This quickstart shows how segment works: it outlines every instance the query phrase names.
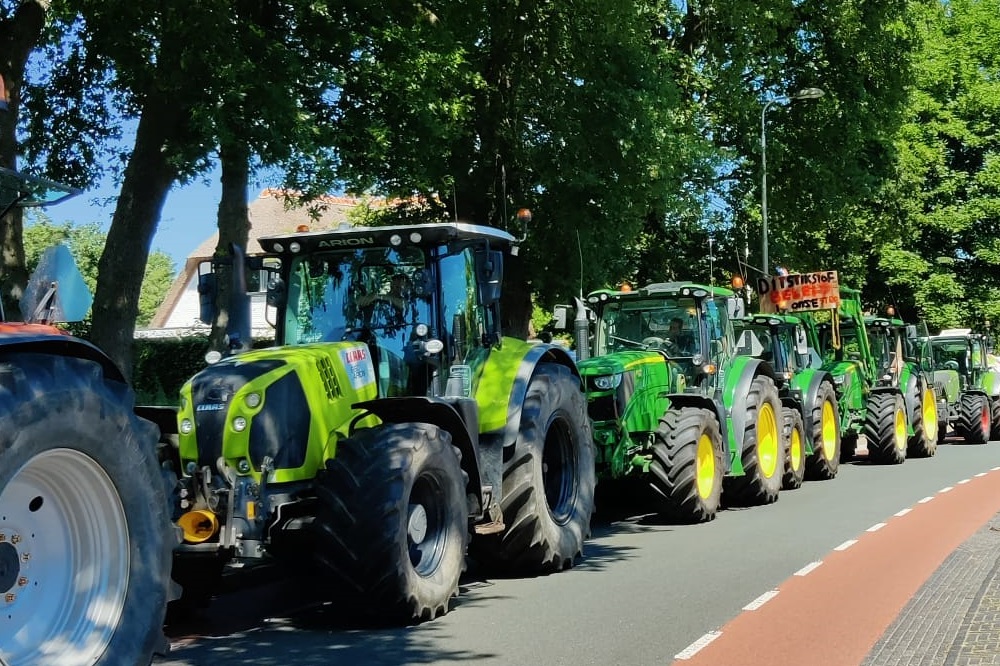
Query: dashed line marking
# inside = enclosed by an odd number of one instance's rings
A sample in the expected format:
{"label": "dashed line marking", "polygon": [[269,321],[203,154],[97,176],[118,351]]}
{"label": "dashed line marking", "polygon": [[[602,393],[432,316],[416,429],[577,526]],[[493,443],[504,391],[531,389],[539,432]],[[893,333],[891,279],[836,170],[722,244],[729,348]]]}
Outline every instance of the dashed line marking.
{"label": "dashed line marking", "polygon": [[934,497],[930,496],[922,499],[918,501],[919,504],[923,504],[931,501]]}
{"label": "dashed line marking", "polygon": [[866,530],[868,532],[875,532],[877,531],[886,525],[886,523],[882,522],[873,525]]}
{"label": "dashed line marking", "polygon": [[948,492],[953,489],[953,486],[947,486],[949,487],[942,488],[942,489],[937,492],[941,493],[945,493]]}
{"label": "dashed line marking", "polygon": [[822,563],[822,561],[815,561],[808,564],[799,570],[792,575],[799,576],[805,576],[812,571],[819,567]]}
{"label": "dashed line marking", "polygon": [[976,478],[982,477],[987,475],[987,472],[981,472],[974,475]]}
{"label": "dashed line marking", "polygon": [[722,631],[713,631],[705,634],[680,652],[675,655],[675,659],[682,660],[686,660],[691,658],[696,655],[699,651],[708,645],[722,635]]}
{"label": "dashed line marking", "polygon": [[969,478],[961,480],[955,485],[960,485],[969,483],[971,479],[967,479]]}
{"label": "dashed line marking", "polygon": [[837,546],[832,550],[839,551],[844,551],[846,550],[856,543],[857,543],[857,539],[850,539]]}
{"label": "dashed line marking", "polygon": [[894,514],[895,517],[901,517],[909,513],[913,509],[909,508],[906,508],[899,511]]}
{"label": "dashed line marking", "polygon": [[743,607],[743,610],[748,611],[753,611],[758,609],[764,605],[768,601],[773,598],[778,594],[778,590],[771,590],[764,593],[748,604]]}
{"label": "dashed line marking", "polygon": [[1000,470],[1000,466],[998,466],[990,469],[990,471],[995,471]]}

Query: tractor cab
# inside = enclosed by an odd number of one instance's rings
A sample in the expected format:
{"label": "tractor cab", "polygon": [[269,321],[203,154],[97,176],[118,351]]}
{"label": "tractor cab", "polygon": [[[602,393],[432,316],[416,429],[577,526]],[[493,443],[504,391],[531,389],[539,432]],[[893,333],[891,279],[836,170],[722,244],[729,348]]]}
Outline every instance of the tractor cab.
{"label": "tractor cab", "polygon": [[768,363],[774,371],[779,387],[803,369],[820,366],[821,360],[815,350],[809,345],[806,330],[800,318],[794,315],[774,314],[758,314],[734,320],[737,354],[759,358]]}

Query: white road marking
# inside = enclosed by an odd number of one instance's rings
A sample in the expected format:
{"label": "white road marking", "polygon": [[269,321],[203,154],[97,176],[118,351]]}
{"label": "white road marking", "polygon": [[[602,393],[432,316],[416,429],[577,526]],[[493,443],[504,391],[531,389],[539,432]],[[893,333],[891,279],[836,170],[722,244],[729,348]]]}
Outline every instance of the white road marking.
{"label": "white road marking", "polygon": [[969,483],[971,479],[967,479],[969,478],[961,480],[955,485],[960,485],[964,484]]}
{"label": "white road marking", "polygon": [[762,606],[768,601],[773,598],[778,594],[778,590],[771,590],[764,593],[753,601],[743,607],[743,610],[748,611],[756,610]]}
{"label": "white road marking", "polygon": [[948,492],[953,489],[953,486],[949,486],[937,491],[940,493],[944,493]]}
{"label": "white road marking", "polygon": [[720,630],[707,633],[695,641],[679,653],[675,654],[675,659],[682,660],[686,660],[691,658],[696,655],[699,651],[708,645],[723,634]]}
{"label": "white road marking", "polygon": [[838,551],[845,551],[857,542],[855,539],[851,539],[844,542],[833,549],[833,550]]}
{"label": "white road marking", "polygon": [[917,502],[921,504],[929,502],[934,498],[930,496],[922,499]]}
{"label": "white road marking", "polygon": [[987,472],[980,472],[973,476],[977,477],[982,477],[987,475]]}
{"label": "white road marking", "polygon": [[875,532],[877,531],[886,525],[886,523],[882,522],[878,523],[877,523],[870,527],[865,531],[869,532]]}
{"label": "white road marking", "polygon": [[911,511],[913,509],[909,508],[905,508],[894,514],[895,517],[901,517],[905,515]]}
{"label": "white road marking", "polygon": [[998,466],[990,469],[990,471],[995,471],[1000,470],[1000,466]]}
{"label": "white road marking", "polygon": [[819,567],[823,563],[820,561],[815,561],[808,564],[793,574],[797,576],[804,576]]}

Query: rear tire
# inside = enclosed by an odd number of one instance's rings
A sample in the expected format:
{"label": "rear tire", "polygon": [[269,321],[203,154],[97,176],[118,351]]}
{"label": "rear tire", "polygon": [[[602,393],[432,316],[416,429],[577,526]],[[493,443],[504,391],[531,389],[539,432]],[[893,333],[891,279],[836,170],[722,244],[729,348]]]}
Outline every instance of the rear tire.
{"label": "rear tire", "polygon": [[650,469],[650,485],[655,495],[661,499],[658,513],[666,520],[687,523],[705,522],[714,519],[721,501],[723,470],[722,450],[723,444],[716,416],[710,410],[691,407],[669,409],[660,420],[654,439]]}
{"label": "rear tire", "polygon": [[[812,406],[811,419],[811,437],[813,453],[806,460],[806,479],[811,480],[829,480],[836,477],[842,457],[842,439],[840,430],[838,406],[835,389],[829,382],[824,381],[819,387]],[[853,457],[853,451],[849,454]]]}
{"label": "rear tire", "polygon": [[779,422],[781,407],[776,387],[770,377],[759,375],[752,382],[746,399],[747,425],[744,434],[742,452],[743,476],[725,478],[724,483],[725,502],[732,505],[749,505],[768,504],[777,500],[781,486],[784,467],[784,449]]}
{"label": "rear tire", "polygon": [[567,366],[541,362],[532,373],[522,408],[520,430],[514,445],[504,452],[504,470],[500,505],[506,529],[499,535],[474,535],[470,551],[476,560],[492,569],[510,573],[531,575],[550,573],[571,567],[582,552],[583,542],[590,534],[590,522],[594,509],[595,471],[594,448],[585,399],[578,380]]}
{"label": "rear tire", "polygon": [[468,536],[468,513],[465,494],[467,478],[460,465],[460,453],[452,446],[450,434],[429,423],[391,424],[360,430],[339,442],[336,455],[317,476],[315,485],[319,506],[312,527],[318,541],[314,556],[327,573],[338,599],[353,605],[356,614],[392,623],[410,623],[433,619],[448,612],[451,598],[457,595]]}
{"label": "rear tire", "polygon": [[970,444],[983,444],[988,441],[991,428],[990,406],[985,395],[972,393],[963,393],[960,398],[958,422],[956,428],[957,434]]}
{"label": "rear tire", "polygon": [[907,454],[910,457],[930,457],[935,455],[938,442],[939,427],[938,420],[936,398],[932,387],[918,383],[919,399],[915,401],[915,408],[909,417],[915,433],[909,438]]}
{"label": "rear tire", "polygon": [[782,411],[782,433],[786,448],[784,474],[782,480],[782,490],[794,490],[801,487],[805,476],[805,436],[802,416],[798,409],[785,406]]}
{"label": "rear tire", "polygon": [[991,424],[990,439],[991,441],[1000,440],[1000,397],[990,399],[991,411]]}
{"label": "rear tire", "polygon": [[907,440],[905,406],[902,395],[895,393],[872,393],[868,399],[864,429],[870,462],[882,464],[901,464],[906,460]]}
{"label": "rear tire", "polygon": [[124,384],[106,377],[98,363],[77,358],[30,353],[0,357],[0,535],[0,599],[4,599],[0,654],[9,664],[52,664],[67,659],[75,663],[110,665],[150,663],[154,653],[164,654],[168,646],[162,632],[165,608],[176,587],[170,582],[171,553],[178,534],[171,524],[155,451],[159,434],[156,426],[134,415],[134,393]]}

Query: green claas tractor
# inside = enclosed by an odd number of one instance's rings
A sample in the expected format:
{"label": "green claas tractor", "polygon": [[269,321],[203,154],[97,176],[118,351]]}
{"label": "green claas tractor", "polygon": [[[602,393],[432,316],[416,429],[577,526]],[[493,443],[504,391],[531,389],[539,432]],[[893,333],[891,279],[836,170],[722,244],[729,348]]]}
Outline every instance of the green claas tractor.
{"label": "green claas tractor", "polygon": [[894,387],[902,393],[906,409],[908,441],[907,457],[929,457],[935,454],[938,441],[938,398],[929,365],[930,353],[925,325],[907,325],[899,318],[874,316],[865,316],[865,323],[869,334],[876,365],[876,387]]}
{"label": "green claas tractor", "polygon": [[766,362],[773,368],[784,412],[783,424],[788,447],[783,485],[784,490],[798,488],[804,479],[825,480],[834,478],[839,470],[841,440],[837,398],[833,375],[822,368],[819,357],[810,345],[808,332],[800,316],[776,313],[772,314],[757,314],[734,320],[737,333],[737,352]]}
{"label": "green claas tractor", "polygon": [[[488,567],[514,573],[541,574],[571,567],[589,533],[595,483],[594,448],[579,374],[566,350],[501,336],[499,304],[505,255],[516,254],[517,240],[505,231],[462,223],[440,223],[412,226],[352,227],[261,238],[264,256],[246,258],[234,247],[234,301],[228,342],[235,352],[204,369],[182,387],[178,420],[180,477],[176,508],[185,539],[175,554],[175,579],[201,582],[202,602],[223,569],[273,561],[294,568],[317,563],[316,584],[331,583],[330,593],[360,614],[403,624],[447,613],[468,553]],[[275,327],[275,347],[250,350],[245,267],[267,273],[266,312]],[[210,295],[213,279],[203,278],[203,291]]]}
{"label": "green claas tractor", "polygon": [[587,297],[596,320],[591,358],[583,303],[578,304],[577,321],[578,367],[584,379],[597,449],[597,468],[599,479],[635,479],[651,488],[657,500],[654,509],[666,519],[684,522],[699,522],[713,519],[723,499],[730,505],[775,502],[781,486],[785,447],[781,437],[781,405],[770,368],[759,360],[735,355],[730,312],[740,304],[731,290],[689,283],[675,282],[652,284],[634,291],[597,291]]}
{"label": "green claas tractor", "polygon": [[870,461],[878,463],[898,464],[905,460],[908,447],[908,425],[906,404],[900,388],[889,382],[880,382],[878,362],[873,352],[858,290],[840,286],[840,305],[836,310],[819,313],[803,313],[802,317],[807,326],[814,326],[816,330],[817,350],[822,359],[821,367],[833,377],[840,409],[840,425],[842,438],[841,461],[848,460],[854,457],[858,435],[865,435]]}
{"label": "green claas tractor", "polygon": [[[45,251],[19,302],[22,321],[8,321],[0,315],[0,663],[10,666],[38,666],[55,664],[144,665],[168,648],[162,629],[165,609],[176,588],[170,581],[171,553],[179,538],[171,526],[157,454],[157,426],[136,414],[133,392],[112,360],[92,344],[71,336],[59,324],[84,319],[92,298],[68,248],[59,244]],[[15,208],[53,204],[77,192],[53,182],[0,168],[0,218]]]}
{"label": "green claas tractor", "polygon": [[1000,375],[988,365],[986,340],[984,336],[974,333],[969,329],[947,329],[929,338],[933,353],[933,379],[947,400],[947,412],[943,413],[940,423],[940,434],[943,439],[950,424],[956,436],[963,438],[967,443],[983,444],[991,439],[1000,439]]}

